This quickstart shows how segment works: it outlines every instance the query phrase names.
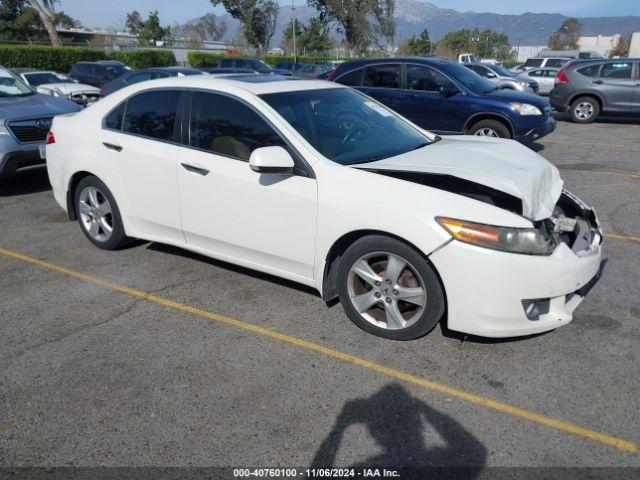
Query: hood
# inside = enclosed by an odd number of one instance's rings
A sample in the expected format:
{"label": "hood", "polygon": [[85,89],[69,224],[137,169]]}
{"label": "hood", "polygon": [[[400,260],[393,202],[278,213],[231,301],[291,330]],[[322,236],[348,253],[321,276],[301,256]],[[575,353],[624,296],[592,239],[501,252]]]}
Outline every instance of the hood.
{"label": "hood", "polygon": [[72,82],[68,82],[64,83],[41,84],[36,88],[40,93],[41,89],[47,91],[55,91],[57,90],[66,95],[70,94],[79,93],[91,93],[93,94],[101,92],[98,88],[89,85]]}
{"label": "hood", "polygon": [[0,120],[23,119],[37,117],[47,117],[62,114],[76,112],[83,110],[79,105],[69,100],[41,94],[32,94],[34,95],[7,97],[0,97]]}
{"label": "hood", "polygon": [[484,95],[487,97],[506,102],[511,102],[528,103],[537,107],[542,111],[549,106],[549,101],[546,99],[534,94],[505,89],[506,90],[497,90],[490,92]]}
{"label": "hood", "polygon": [[523,216],[534,221],[542,220],[551,216],[563,189],[563,182],[556,167],[536,153],[515,141],[467,136],[450,136],[428,146],[401,155],[378,161],[358,165],[354,167],[370,170],[412,172],[451,176],[482,185],[508,194],[521,200]]}

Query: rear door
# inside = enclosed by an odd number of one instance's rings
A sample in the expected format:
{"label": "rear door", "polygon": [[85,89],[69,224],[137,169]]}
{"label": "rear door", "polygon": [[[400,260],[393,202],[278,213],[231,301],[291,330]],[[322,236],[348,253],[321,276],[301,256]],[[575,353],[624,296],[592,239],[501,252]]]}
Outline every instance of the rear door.
{"label": "rear door", "polygon": [[123,214],[136,229],[143,233],[146,238],[153,238],[180,243],[185,243],[181,227],[178,191],[177,164],[179,148],[179,114],[182,93],[178,90],[158,89],[144,91],[134,95],[110,113],[106,118],[101,135],[99,148],[108,156],[113,176],[117,176],[119,182],[113,182],[119,189],[114,192]]}
{"label": "rear door", "polygon": [[383,64],[376,64],[365,67],[363,74],[361,91],[374,98],[392,109],[400,111],[401,99],[402,92],[400,91],[401,85],[401,63],[385,63]]}
{"label": "rear door", "polygon": [[635,81],[634,94],[632,106],[632,111],[636,114],[640,114],[640,62],[635,62],[635,76],[634,74]]}
{"label": "rear door", "polygon": [[594,90],[599,93],[604,100],[604,105],[603,110],[607,111],[630,112],[634,98],[634,93],[637,81],[634,77],[634,62],[626,59],[622,59],[604,63],[601,68],[599,77],[593,78],[592,82]]}

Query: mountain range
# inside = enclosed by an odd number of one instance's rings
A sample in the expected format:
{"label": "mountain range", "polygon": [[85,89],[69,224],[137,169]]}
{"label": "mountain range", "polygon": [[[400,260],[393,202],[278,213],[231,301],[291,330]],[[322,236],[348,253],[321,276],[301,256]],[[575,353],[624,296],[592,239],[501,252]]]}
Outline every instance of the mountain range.
{"label": "mountain range", "polygon": [[[506,15],[494,13],[481,13],[472,11],[462,12],[437,6],[431,3],[414,0],[397,0],[394,16],[396,21],[397,43],[402,39],[419,34],[425,27],[433,40],[437,40],[449,32],[464,28],[491,29],[507,35],[512,45],[541,45],[546,44],[549,36],[555,32],[568,17],[560,14],[540,13],[525,13],[518,15]],[[627,35],[635,31],[640,31],[640,16],[622,16],[620,17],[589,17],[579,18],[583,26],[582,35],[610,35],[616,33]],[[276,33],[270,45],[277,46],[281,42],[283,30],[292,17],[292,6],[281,6],[277,23]],[[228,28],[223,40],[228,41],[240,38],[240,23],[226,14],[218,17],[224,20]],[[296,18],[303,22],[318,15],[315,10],[305,5],[299,5],[295,7]]]}

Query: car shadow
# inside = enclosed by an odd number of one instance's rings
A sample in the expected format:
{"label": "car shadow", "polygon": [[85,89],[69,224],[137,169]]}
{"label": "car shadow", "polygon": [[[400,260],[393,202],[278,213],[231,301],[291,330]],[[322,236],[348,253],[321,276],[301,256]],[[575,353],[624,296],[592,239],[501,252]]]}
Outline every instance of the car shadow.
{"label": "car shadow", "polygon": [[[626,115],[618,116],[612,116],[602,115],[597,118],[593,123],[600,124],[609,124],[632,125],[636,125],[640,124],[640,119],[636,116],[624,116]],[[569,114],[562,112],[553,112],[553,116],[556,120],[560,122],[573,123],[570,119]]]}
{"label": "car shadow", "polygon": [[[384,468],[397,470],[401,479],[418,479],[433,478],[438,469],[455,479],[474,479],[480,475],[486,462],[487,450],[484,445],[455,420],[414,397],[399,383],[390,383],[368,398],[359,398],[346,402],[328,434],[315,453],[311,468],[334,468],[340,447],[348,433],[348,427],[358,424],[364,425],[379,448],[368,457],[347,468],[361,469],[366,468]],[[440,437],[435,445],[429,445],[435,438]],[[429,435],[430,441],[425,438],[425,432]]]}
{"label": "car shadow", "polygon": [[146,248],[153,251],[174,255],[208,264],[212,266],[258,279],[263,280],[310,294],[314,296],[319,297],[318,291],[311,287],[272,275],[247,268],[209,257],[173,246],[159,243],[151,242]]}
{"label": "car shadow", "polygon": [[0,179],[0,197],[4,197],[24,195],[42,192],[52,189],[45,169],[39,169],[39,170],[26,173],[21,173],[14,177],[4,178]]}
{"label": "car shadow", "polygon": [[526,145],[532,150],[537,153],[545,149],[545,145],[542,144],[538,142],[533,142]]}

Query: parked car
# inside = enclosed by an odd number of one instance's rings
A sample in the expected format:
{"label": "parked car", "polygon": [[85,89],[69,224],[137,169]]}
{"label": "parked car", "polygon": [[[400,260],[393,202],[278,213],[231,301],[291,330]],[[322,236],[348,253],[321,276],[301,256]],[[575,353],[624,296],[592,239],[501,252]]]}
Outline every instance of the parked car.
{"label": "parked car", "polygon": [[479,135],[514,139],[524,143],[539,139],[555,129],[556,121],[550,114],[549,102],[539,96],[515,91],[501,90],[493,84],[467,68],[462,64],[439,58],[408,57],[410,58],[376,59],[347,62],[336,69],[329,79],[356,88],[388,106],[421,127],[438,133]]}
{"label": "parked car", "polygon": [[68,99],[84,107],[98,100],[100,96],[100,90],[96,87],[89,85],[79,83],[71,79],[66,75],[52,71],[44,71],[26,68],[16,68],[10,70],[27,84],[41,94]]}
{"label": "parked car", "polygon": [[12,177],[18,172],[43,166],[46,162],[40,153],[40,148],[45,143],[52,119],[56,115],[76,112],[83,109],[78,104],[64,98],[45,95],[38,93],[26,84],[22,80],[0,66],[0,178]]}
{"label": "parked car", "polygon": [[79,225],[87,239],[101,249],[117,249],[133,237],[166,243],[314,287],[327,302],[338,297],[351,320],[366,331],[388,338],[407,340],[426,334],[445,316],[451,330],[492,337],[523,335],[555,329],[571,321],[573,312],[598,277],[602,236],[594,211],[564,189],[558,169],[531,150],[515,142],[480,137],[440,137],[415,126],[373,99],[338,84],[280,77],[242,75],[233,77],[192,76],[143,82],[115,93],[73,117],[56,117],[46,151],[48,169],[55,199]]}
{"label": "parked car", "polygon": [[538,93],[539,86],[537,82],[532,79],[527,80],[519,77],[514,73],[500,66],[491,64],[484,64],[477,63],[473,64],[465,64],[466,67],[488,80],[495,85],[503,89],[515,90],[530,93]]}
{"label": "parked car", "polygon": [[96,62],[80,62],[73,64],[70,72],[69,77],[82,83],[88,84],[93,86],[100,87],[105,84],[132,70],[131,68],[120,62],[116,61],[100,61]]}
{"label": "parked car", "polygon": [[286,62],[281,62],[276,65],[274,69],[282,70],[286,70],[291,72],[295,74],[296,73],[301,69],[309,64],[307,64],[302,62],[284,61]]}
{"label": "parked car", "polygon": [[325,65],[313,64],[315,65],[305,65],[294,74],[302,78],[311,78],[309,79],[317,78],[323,74],[328,72],[332,70]]}
{"label": "parked car", "polygon": [[560,68],[570,62],[574,61],[574,59],[566,57],[532,57],[527,60],[520,69],[522,72],[533,69],[544,68]]}
{"label": "parked car", "polygon": [[561,112],[568,112],[571,120],[577,123],[592,123],[601,113],[608,114],[640,115],[640,59],[607,59],[576,61],[557,72],[555,85],[550,94],[551,106]]}
{"label": "parked car", "polygon": [[539,69],[532,69],[521,73],[520,77],[526,80],[538,82],[538,94],[544,95],[548,95],[555,85],[555,77],[559,69],[551,68],[541,68]]}
{"label": "parked car", "polygon": [[254,73],[265,74],[292,75],[291,70],[281,69],[275,69],[266,64],[263,60],[255,58],[226,58],[219,61],[218,67],[223,68],[236,68],[252,70]]}
{"label": "parked car", "polygon": [[144,81],[175,76],[203,75],[203,71],[199,69],[184,67],[176,67],[166,67],[148,68],[130,71],[120,76],[114,80],[104,85],[100,89],[101,96],[106,96],[116,91],[129,85]]}

